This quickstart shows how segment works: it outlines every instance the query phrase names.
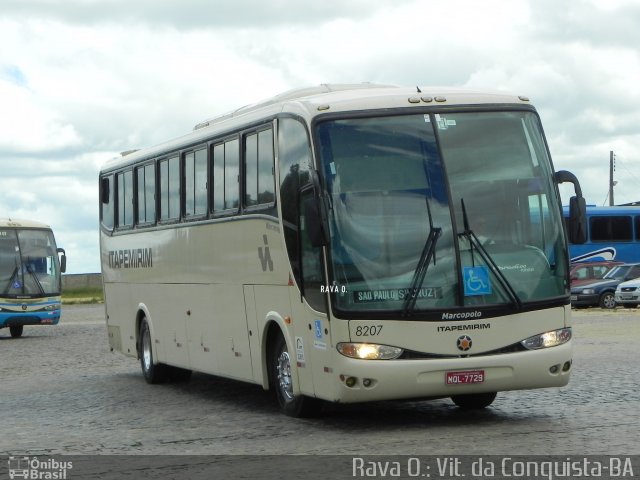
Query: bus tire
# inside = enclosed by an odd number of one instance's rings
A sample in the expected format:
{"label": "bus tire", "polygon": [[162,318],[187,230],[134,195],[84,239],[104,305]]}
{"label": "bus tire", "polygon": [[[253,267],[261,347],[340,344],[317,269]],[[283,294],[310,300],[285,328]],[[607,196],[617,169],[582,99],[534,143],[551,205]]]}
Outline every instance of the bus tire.
{"label": "bus tire", "polygon": [[615,309],[616,306],[615,297],[613,292],[604,292],[600,297],[599,302],[599,306],[604,309]]}
{"label": "bus tire", "polygon": [[294,395],[293,390],[291,368],[291,356],[288,350],[286,342],[282,334],[278,334],[269,351],[268,362],[269,360],[269,377],[270,387],[274,392],[280,408],[282,412],[291,417],[311,417],[319,414],[322,405],[320,400],[302,395]]}
{"label": "bus tire", "polygon": [[156,363],[155,362],[149,326],[145,318],[143,318],[140,327],[140,362],[143,375],[147,383],[152,384],[156,384],[166,382],[169,378],[169,369],[167,365]]}
{"label": "bus tire", "polygon": [[451,397],[452,401],[462,410],[475,410],[482,409],[490,405],[495,399],[497,395],[497,392],[487,392],[487,393],[456,395]]}
{"label": "bus tire", "polygon": [[10,329],[10,333],[12,338],[18,338],[22,336],[24,327],[23,325],[13,325],[9,327]]}

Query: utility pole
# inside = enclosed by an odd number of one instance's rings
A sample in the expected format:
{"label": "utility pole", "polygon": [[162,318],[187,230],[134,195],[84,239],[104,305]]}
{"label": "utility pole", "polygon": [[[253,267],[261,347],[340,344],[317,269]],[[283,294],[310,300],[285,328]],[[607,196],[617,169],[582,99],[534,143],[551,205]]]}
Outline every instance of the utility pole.
{"label": "utility pole", "polygon": [[610,168],[609,191],[609,203],[610,207],[615,205],[614,200],[614,184],[615,186],[614,177],[614,152],[610,150]]}

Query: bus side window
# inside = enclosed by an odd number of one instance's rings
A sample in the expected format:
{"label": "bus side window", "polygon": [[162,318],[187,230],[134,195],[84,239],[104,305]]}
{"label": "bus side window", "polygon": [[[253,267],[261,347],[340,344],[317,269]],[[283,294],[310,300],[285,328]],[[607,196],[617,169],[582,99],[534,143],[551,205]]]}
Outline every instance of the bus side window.
{"label": "bus side window", "polygon": [[245,136],[245,206],[248,207],[259,205],[273,205],[275,199],[274,184],[274,162],[273,133],[272,128]]}
{"label": "bus side window", "polygon": [[160,183],[159,187],[160,197],[160,220],[164,221],[180,219],[180,165],[178,157],[173,157],[159,162],[160,176]]}
{"label": "bus side window", "polygon": [[273,204],[275,200],[274,154],[273,139],[273,133],[272,129],[262,131],[258,133],[258,200],[259,204]]}
{"label": "bus side window", "polygon": [[130,227],[133,225],[133,175],[131,170],[130,170],[117,174],[118,209],[117,222],[119,228]]}
{"label": "bus side window", "polygon": [[240,153],[239,152],[239,139],[235,139],[225,142],[225,159],[224,182],[224,206],[225,210],[237,211],[240,203],[239,172]]}
{"label": "bus side window", "polygon": [[114,226],[114,209],[113,180],[113,175],[108,175],[101,178],[100,187],[101,207],[100,211],[102,224],[107,230],[112,230]]}
{"label": "bus side window", "polygon": [[598,241],[631,241],[633,237],[632,230],[632,221],[630,216],[618,215],[620,216],[592,216],[590,219],[591,240],[595,242]]}
{"label": "bus side window", "polygon": [[240,202],[239,173],[240,152],[239,151],[239,139],[233,138],[212,146],[211,165],[211,183],[213,188],[209,191],[211,207],[212,212],[216,215],[223,215],[236,214],[239,208]]}
{"label": "bus side window", "polygon": [[207,149],[199,149],[193,152],[189,152],[184,155],[185,199],[184,213],[186,217],[201,216],[207,213]]}
{"label": "bus side window", "polygon": [[298,194],[301,186],[308,184],[310,180],[309,170],[312,159],[309,138],[304,124],[296,119],[288,118],[278,119],[278,148],[280,176],[280,204],[285,242],[292,272],[297,285],[301,287],[301,281],[299,269],[300,262],[299,255],[298,229],[299,215]]}
{"label": "bus side window", "polygon": [[155,185],[156,181],[155,172],[155,164],[151,163],[142,167],[138,167],[136,171],[137,177],[137,190],[138,200],[137,205],[138,209],[137,224],[149,224],[155,222]]}

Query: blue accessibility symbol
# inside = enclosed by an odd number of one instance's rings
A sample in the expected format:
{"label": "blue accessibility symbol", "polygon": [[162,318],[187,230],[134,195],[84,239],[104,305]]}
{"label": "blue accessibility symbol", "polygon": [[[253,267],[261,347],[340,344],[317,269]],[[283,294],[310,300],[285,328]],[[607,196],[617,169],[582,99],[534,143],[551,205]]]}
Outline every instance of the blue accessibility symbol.
{"label": "blue accessibility symbol", "polygon": [[314,325],[315,323],[315,338],[320,339],[322,339],[323,335],[322,326],[322,321],[320,320],[315,320]]}
{"label": "blue accessibility symbol", "polygon": [[489,274],[489,270],[487,266],[478,266],[474,267],[463,267],[464,295],[468,296],[487,295],[492,293],[491,284]]}
{"label": "blue accessibility symbol", "polygon": [[13,284],[12,287],[13,289],[17,289],[21,288],[22,285],[21,285],[20,281],[16,280]]}

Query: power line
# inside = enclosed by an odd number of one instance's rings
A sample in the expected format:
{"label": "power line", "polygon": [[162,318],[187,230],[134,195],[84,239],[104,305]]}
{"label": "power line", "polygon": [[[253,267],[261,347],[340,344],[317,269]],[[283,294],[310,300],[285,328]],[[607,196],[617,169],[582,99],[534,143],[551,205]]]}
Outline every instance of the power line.
{"label": "power line", "polygon": [[640,179],[633,174],[627,167],[626,164],[619,159],[618,155],[616,155],[616,160],[618,160],[622,166],[631,177],[633,177],[634,180],[640,182]]}

